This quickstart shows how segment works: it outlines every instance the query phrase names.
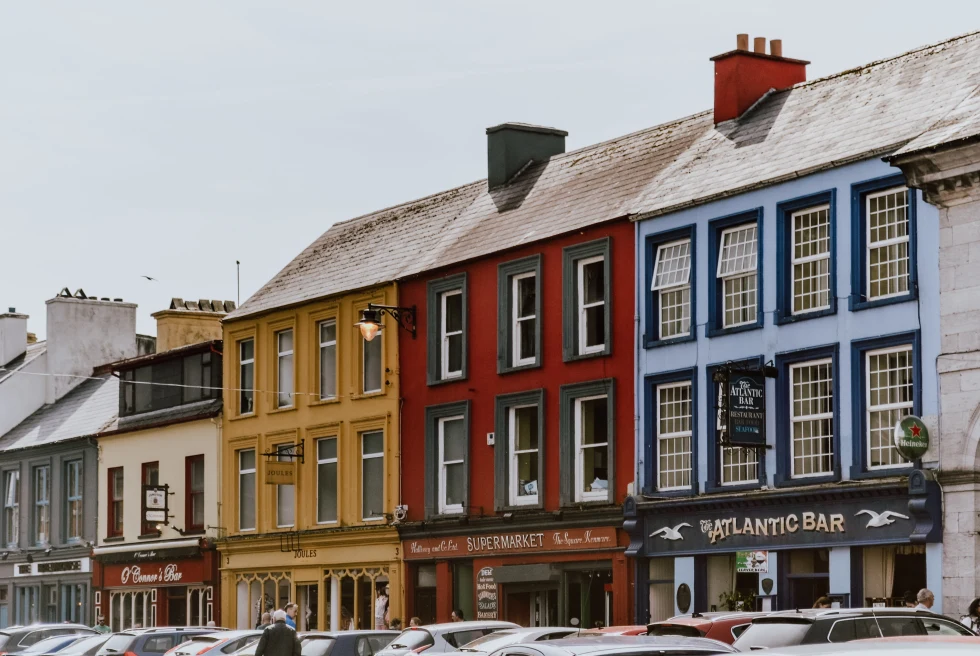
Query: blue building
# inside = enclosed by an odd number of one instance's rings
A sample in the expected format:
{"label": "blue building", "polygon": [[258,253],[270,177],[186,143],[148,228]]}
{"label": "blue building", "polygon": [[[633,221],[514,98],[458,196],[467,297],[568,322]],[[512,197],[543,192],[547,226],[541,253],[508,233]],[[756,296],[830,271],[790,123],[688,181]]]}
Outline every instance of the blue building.
{"label": "blue building", "polygon": [[[958,57],[974,57],[979,40],[973,35],[821,80],[797,83],[781,92],[768,90],[807,64],[772,54],[738,50],[716,57],[715,126],[665,170],[633,208],[637,221],[637,487],[624,508],[637,574],[637,622],[656,621],[679,613],[740,608],[808,608],[823,595],[842,606],[904,605],[904,593],[926,587],[936,592],[936,610],[942,610],[943,533],[940,491],[930,470],[938,464],[938,384],[936,361],[940,348],[939,214],[881,157],[909,140],[962,99],[977,80],[953,68]],[[743,448],[727,424],[743,423],[724,401],[740,370],[764,374],[764,448]],[[909,462],[893,446],[894,425],[907,414],[922,417],[934,441],[922,460]],[[746,91],[756,99],[732,118],[729,110]],[[944,108],[923,108],[946,93]],[[740,60],[735,74],[725,73],[732,60]]]}

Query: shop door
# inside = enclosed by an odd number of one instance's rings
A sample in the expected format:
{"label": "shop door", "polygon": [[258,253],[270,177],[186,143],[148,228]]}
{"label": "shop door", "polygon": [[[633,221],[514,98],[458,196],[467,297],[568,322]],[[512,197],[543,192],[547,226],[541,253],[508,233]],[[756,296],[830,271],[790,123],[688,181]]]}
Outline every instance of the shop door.
{"label": "shop door", "polygon": [[781,594],[780,608],[786,610],[811,608],[816,600],[823,596],[829,594],[829,549],[815,549],[811,550],[796,550],[785,552],[789,568],[783,569],[783,561],[780,561],[780,571],[785,573],[786,595]]}
{"label": "shop door", "polygon": [[[565,615],[563,624],[567,626],[578,626],[585,630],[605,625],[606,617],[606,585],[612,585],[612,574],[611,569],[595,569],[582,571],[569,571],[565,573],[564,587]],[[572,622],[573,619],[579,620],[577,624]]]}
{"label": "shop door", "polygon": [[437,588],[416,588],[414,598],[414,605],[415,615],[420,618],[423,625],[426,624],[435,623]]}
{"label": "shop door", "polygon": [[527,627],[556,626],[558,622],[558,586],[542,589],[529,590],[524,586],[509,586],[504,587],[505,606],[504,610],[505,620]]}
{"label": "shop door", "polygon": [[311,584],[309,585],[297,585],[297,601],[298,607],[296,619],[297,623],[297,630],[302,631],[318,630],[318,584]]}
{"label": "shop door", "polygon": [[186,587],[167,588],[167,625],[177,627],[188,625],[187,591]]}

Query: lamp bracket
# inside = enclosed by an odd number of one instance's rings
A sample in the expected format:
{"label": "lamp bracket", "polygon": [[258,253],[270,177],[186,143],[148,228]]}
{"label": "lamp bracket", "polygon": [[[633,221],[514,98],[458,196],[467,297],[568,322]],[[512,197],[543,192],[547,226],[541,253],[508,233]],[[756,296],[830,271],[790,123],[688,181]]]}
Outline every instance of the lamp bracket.
{"label": "lamp bracket", "polygon": [[415,305],[408,307],[392,306],[369,303],[368,309],[378,311],[380,315],[388,314],[397,322],[399,326],[411,333],[413,339],[416,339],[416,319],[417,309]]}
{"label": "lamp bracket", "polygon": [[288,458],[292,461],[298,458],[301,464],[305,464],[305,438],[296,443],[285,443],[277,445],[273,451],[266,452],[261,454],[264,458],[273,458],[277,459],[284,458]]}

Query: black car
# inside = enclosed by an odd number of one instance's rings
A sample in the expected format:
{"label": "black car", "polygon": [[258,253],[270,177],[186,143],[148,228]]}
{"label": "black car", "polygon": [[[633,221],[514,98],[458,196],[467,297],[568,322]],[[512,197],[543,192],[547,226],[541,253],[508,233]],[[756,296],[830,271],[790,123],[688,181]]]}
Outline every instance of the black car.
{"label": "black car", "polygon": [[26,650],[36,643],[48,638],[59,636],[80,635],[97,635],[94,630],[83,625],[71,624],[35,624],[30,626],[12,627],[0,631],[0,655],[18,654]]}
{"label": "black car", "polygon": [[872,608],[868,609],[813,609],[778,612],[762,617],[755,618],[734,643],[734,647],[741,652],[766,648],[845,642],[869,638],[938,635],[975,635],[960,623],[943,616],[926,611],[898,608]]}
{"label": "black car", "polygon": [[159,627],[146,629],[134,629],[114,634],[109,639],[97,652],[95,656],[160,656],[174,647],[197,636],[211,634],[221,630],[214,627]]}
{"label": "black car", "polygon": [[362,630],[358,631],[332,632],[310,632],[299,635],[302,647],[302,656],[372,656],[386,647],[393,639],[399,635],[400,631],[379,631]]}

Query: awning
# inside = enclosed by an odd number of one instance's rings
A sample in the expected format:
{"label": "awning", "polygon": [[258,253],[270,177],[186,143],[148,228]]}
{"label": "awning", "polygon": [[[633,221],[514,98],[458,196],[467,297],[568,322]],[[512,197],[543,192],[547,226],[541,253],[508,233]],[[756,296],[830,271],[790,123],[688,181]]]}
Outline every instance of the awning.
{"label": "awning", "polygon": [[129,544],[94,547],[93,556],[103,563],[138,562],[191,557],[200,555],[200,538],[189,539],[139,544]]}

